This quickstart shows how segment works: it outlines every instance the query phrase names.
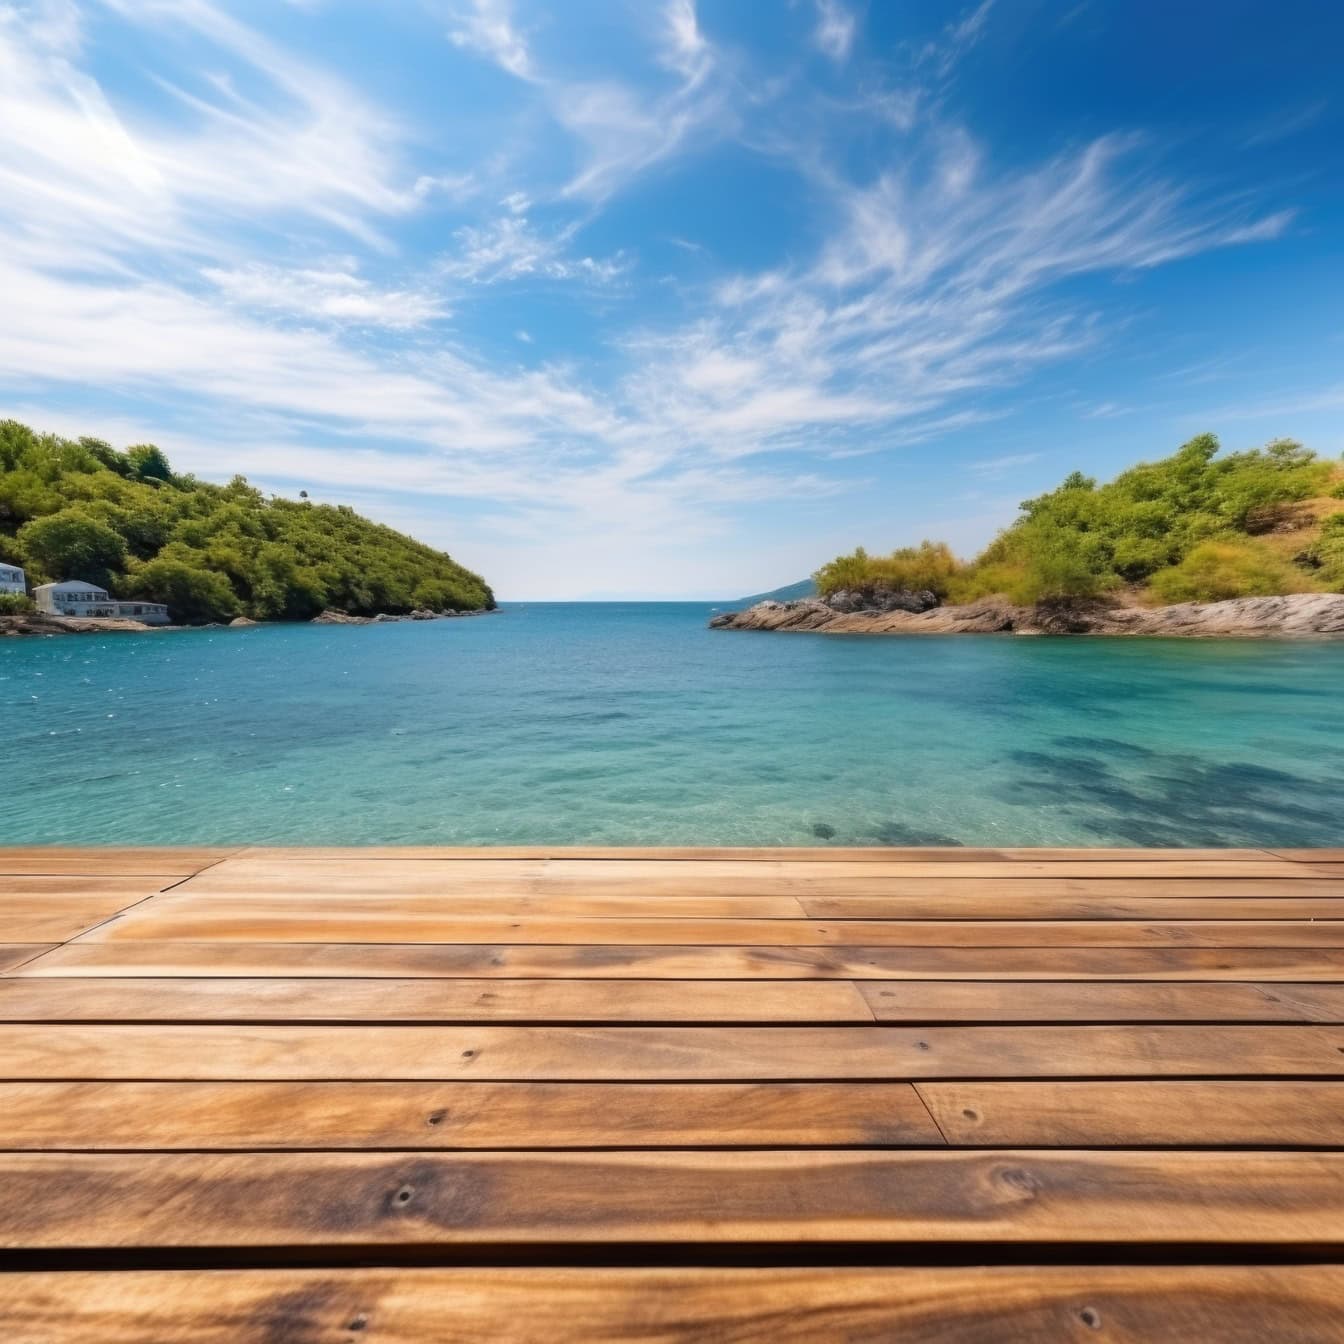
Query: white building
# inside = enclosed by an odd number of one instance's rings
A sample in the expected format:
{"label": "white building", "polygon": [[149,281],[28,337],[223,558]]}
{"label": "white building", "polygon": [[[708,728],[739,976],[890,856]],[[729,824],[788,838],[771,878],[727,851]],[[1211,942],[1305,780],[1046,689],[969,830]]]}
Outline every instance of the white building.
{"label": "white building", "polygon": [[163,604],[138,601],[121,601],[111,597],[105,589],[84,581],[73,580],[39,585],[34,590],[33,597],[39,611],[54,615],[81,617],[120,617],[138,620],[146,624],[169,624],[169,609]]}
{"label": "white building", "polygon": [[13,594],[26,594],[26,581],[24,572],[21,568],[4,563],[0,563],[0,593]]}

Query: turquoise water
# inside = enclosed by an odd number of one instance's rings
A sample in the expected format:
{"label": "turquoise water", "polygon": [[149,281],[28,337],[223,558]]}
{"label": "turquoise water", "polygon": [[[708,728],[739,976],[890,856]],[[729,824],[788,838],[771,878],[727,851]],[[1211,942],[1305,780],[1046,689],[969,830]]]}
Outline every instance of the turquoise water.
{"label": "turquoise water", "polygon": [[1344,828],[1344,643],[954,637],[898,639],[707,631],[708,606],[693,604],[534,604],[471,620],[355,627],[302,626],[0,641],[0,840],[26,842],[803,844],[938,844],[1339,845]]}

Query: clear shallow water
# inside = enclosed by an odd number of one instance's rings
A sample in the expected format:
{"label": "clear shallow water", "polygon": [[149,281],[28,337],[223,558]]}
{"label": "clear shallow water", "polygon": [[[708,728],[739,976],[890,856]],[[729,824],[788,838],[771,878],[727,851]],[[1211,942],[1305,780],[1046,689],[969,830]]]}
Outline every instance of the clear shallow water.
{"label": "clear shallow water", "polygon": [[923,844],[1319,845],[1344,839],[1344,643],[951,637],[914,639],[707,631],[706,604],[533,604],[472,620],[356,627],[302,626],[0,641],[0,841],[12,843],[304,843]]}

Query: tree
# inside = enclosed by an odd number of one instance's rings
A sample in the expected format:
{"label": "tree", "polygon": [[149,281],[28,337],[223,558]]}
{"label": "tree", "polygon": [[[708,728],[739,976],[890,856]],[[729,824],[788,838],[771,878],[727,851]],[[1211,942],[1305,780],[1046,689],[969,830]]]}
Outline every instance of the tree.
{"label": "tree", "polygon": [[130,447],[125,455],[140,480],[168,482],[173,481],[173,475],[167,458],[159,448],[153,445],[146,444]]}
{"label": "tree", "polygon": [[55,580],[78,579],[107,587],[113,573],[121,568],[126,559],[126,549],[121,537],[112,527],[78,508],[67,508],[26,523],[18,532],[18,541],[30,568]]}
{"label": "tree", "polygon": [[239,606],[236,596],[227,580],[219,574],[194,567],[178,559],[159,557],[144,564],[133,572],[128,583],[132,596],[167,605],[173,620],[186,623],[198,623],[227,620],[238,614]]}

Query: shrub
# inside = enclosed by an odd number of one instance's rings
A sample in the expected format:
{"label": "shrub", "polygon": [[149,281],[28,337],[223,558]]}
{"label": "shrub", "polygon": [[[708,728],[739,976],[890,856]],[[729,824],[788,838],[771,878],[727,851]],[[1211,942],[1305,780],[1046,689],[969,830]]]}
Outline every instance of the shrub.
{"label": "shrub", "polygon": [[824,596],[845,589],[864,591],[879,589],[895,591],[932,591],[941,598],[947,596],[953,579],[961,567],[946,543],[924,540],[916,547],[901,548],[886,556],[871,557],[860,547],[852,555],[842,556],[822,567],[814,576],[819,592]]}
{"label": "shrub", "polygon": [[1203,542],[1192,549],[1179,563],[1152,576],[1149,589],[1161,602],[1214,601],[1249,596],[1265,596],[1311,590],[1312,585],[1299,569],[1262,543],[1247,538],[1228,537]]}
{"label": "shrub", "polygon": [[0,616],[11,615],[23,615],[30,614],[35,611],[35,606],[31,598],[24,594],[14,593],[0,593]]}

